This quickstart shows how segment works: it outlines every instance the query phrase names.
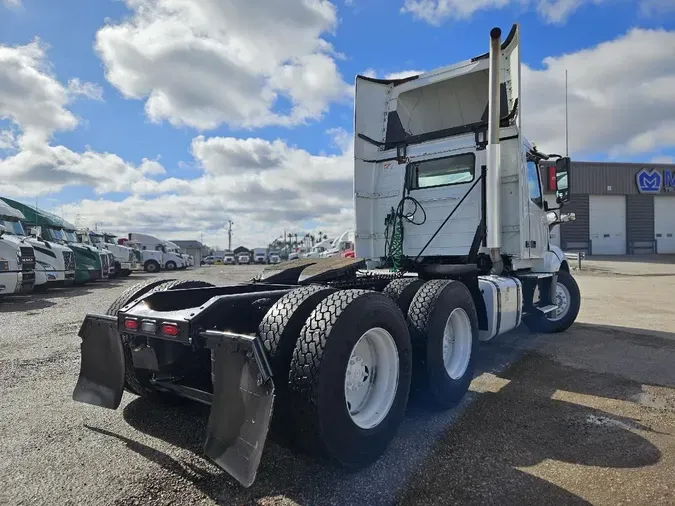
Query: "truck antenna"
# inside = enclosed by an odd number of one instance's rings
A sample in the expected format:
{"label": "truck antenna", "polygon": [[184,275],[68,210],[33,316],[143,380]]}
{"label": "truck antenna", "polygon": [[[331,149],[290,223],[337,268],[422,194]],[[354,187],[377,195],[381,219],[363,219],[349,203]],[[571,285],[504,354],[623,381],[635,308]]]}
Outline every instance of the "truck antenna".
{"label": "truck antenna", "polygon": [[566,157],[570,156],[569,155],[569,142],[568,119],[568,72],[565,68],[565,133],[566,153]]}

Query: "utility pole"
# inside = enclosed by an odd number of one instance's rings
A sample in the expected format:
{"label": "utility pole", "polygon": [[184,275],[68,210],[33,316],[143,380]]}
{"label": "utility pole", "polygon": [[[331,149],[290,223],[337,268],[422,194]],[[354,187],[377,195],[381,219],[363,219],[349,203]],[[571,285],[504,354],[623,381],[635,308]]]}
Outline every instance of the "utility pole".
{"label": "utility pole", "polygon": [[569,156],[569,145],[568,122],[568,73],[566,68],[565,73],[565,132],[566,152],[566,156]]}
{"label": "utility pole", "polygon": [[232,251],[231,245],[232,235],[232,227],[233,223],[232,220],[228,220],[228,251]]}

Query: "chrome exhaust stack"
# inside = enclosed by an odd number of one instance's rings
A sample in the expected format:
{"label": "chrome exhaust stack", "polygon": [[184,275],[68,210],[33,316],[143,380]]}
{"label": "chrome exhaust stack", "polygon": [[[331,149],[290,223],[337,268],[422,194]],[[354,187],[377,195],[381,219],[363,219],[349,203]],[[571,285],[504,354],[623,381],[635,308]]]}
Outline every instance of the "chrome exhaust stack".
{"label": "chrome exhaust stack", "polygon": [[501,114],[500,107],[501,39],[501,30],[497,26],[490,31],[489,71],[489,99],[488,142],[486,150],[487,162],[486,198],[487,224],[487,246],[490,251],[490,257],[493,265],[492,274],[501,274],[503,267],[503,261],[501,255],[502,230],[501,207],[500,132],[500,122]]}

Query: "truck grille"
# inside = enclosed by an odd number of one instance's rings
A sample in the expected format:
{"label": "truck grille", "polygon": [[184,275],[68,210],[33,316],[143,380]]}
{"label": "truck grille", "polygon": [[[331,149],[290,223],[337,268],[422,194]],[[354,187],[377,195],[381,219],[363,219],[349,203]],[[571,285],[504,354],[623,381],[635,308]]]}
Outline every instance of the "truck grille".
{"label": "truck grille", "polygon": [[75,260],[74,253],[71,251],[64,251],[63,254],[65,266],[65,270],[68,271],[74,271],[75,269]]}
{"label": "truck grille", "polygon": [[134,262],[135,258],[133,251],[129,251],[129,262]]}
{"label": "truck grille", "polygon": [[107,254],[103,254],[105,255],[101,255],[102,271],[107,274],[107,273],[109,269],[109,258]]}
{"label": "truck grille", "polygon": [[26,272],[35,271],[36,261],[33,250],[32,248],[20,247],[20,254],[22,267],[22,271]]}

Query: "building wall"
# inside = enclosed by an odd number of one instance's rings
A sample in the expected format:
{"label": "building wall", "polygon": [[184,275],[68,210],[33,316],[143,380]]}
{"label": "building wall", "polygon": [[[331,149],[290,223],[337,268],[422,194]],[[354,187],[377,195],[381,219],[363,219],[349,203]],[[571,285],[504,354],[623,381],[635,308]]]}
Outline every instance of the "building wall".
{"label": "building wall", "polygon": [[[588,162],[573,162],[570,177],[572,200],[564,205],[564,212],[572,212],[576,214],[576,221],[563,224],[560,228],[561,248],[569,250],[587,250],[590,245],[590,234],[589,195],[626,195],[626,246],[628,254],[655,253],[654,196],[649,194],[641,194],[638,189],[636,176],[643,169],[675,172],[674,164]],[[549,194],[547,164],[542,164],[541,176],[544,192]],[[669,192],[664,188],[658,195],[675,197],[675,192]]]}
{"label": "building wall", "polygon": [[561,246],[563,250],[586,250],[590,247],[589,240],[590,235],[589,222],[589,195],[572,194],[570,202],[564,204],[563,209],[565,213],[575,213],[576,217],[575,221],[568,222],[561,224]]}

